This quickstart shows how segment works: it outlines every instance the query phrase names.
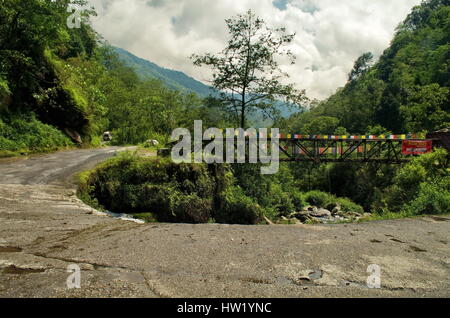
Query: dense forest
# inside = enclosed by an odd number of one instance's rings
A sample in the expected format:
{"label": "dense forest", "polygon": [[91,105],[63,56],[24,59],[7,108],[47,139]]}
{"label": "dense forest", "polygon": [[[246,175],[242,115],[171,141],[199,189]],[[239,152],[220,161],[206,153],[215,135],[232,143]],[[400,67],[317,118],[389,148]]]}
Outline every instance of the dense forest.
{"label": "dense forest", "polygon": [[[94,9],[82,11],[80,28],[68,28],[69,4],[87,5],[83,0],[71,1],[5,0],[0,2],[0,157],[80,146],[100,146],[103,131],[112,131],[113,143],[122,145],[142,143],[151,138],[165,144],[174,128],[182,127],[192,128],[194,120],[203,120],[205,127],[236,127],[236,117],[225,100],[216,96],[204,97],[168,86],[158,79],[149,79],[137,73],[120,59],[115,48],[110,47],[90,25],[89,17],[96,14]],[[157,208],[172,217],[179,211],[185,212],[188,206],[194,206],[191,217],[181,216],[182,221],[206,222],[212,218],[223,222],[258,223],[263,215],[272,219],[290,215],[308,204],[332,209],[337,205],[350,211],[371,211],[381,216],[394,215],[413,215],[425,213],[448,213],[450,209],[448,155],[443,149],[418,158],[403,167],[372,164],[283,164],[278,175],[261,177],[257,165],[237,165],[220,169],[214,166],[207,168],[181,167],[183,173],[176,173],[171,163],[126,156],[106,165],[84,180],[92,186],[90,196],[109,208],[130,212],[146,212],[150,207]],[[375,63],[372,53],[366,53],[357,60],[346,85],[326,100],[309,102],[309,111],[299,112],[287,118],[275,117],[275,125],[285,131],[307,134],[340,134],[424,133],[450,127],[450,5],[448,0],[427,0],[415,8],[399,26],[390,46]],[[156,175],[151,170],[152,166],[164,171]],[[212,199],[210,189],[221,189]],[[193,177],[190,181],[180,179],[180,175]],[[115,204],[106,204],[111,197],[116,199]],[[159,201],[148,201],[149,196]]]}
{"label": "dense forest", "polygon": [[373,55],[369,52],[364,54],[356,61],[353,69],[349,75],[348,83],[325,101],[314,103],[311,111],[293,116],[287,122],[297,131],[313,134],[333,134],[337,130],[346,131],[352,134],[380,133],[384,132],[401,133],[417,133],[434,131],[450,127],[450,2],[445,0],[432,0],[414,8],[403,23],[398,26],[393,40],[377,62],[373,65]]}

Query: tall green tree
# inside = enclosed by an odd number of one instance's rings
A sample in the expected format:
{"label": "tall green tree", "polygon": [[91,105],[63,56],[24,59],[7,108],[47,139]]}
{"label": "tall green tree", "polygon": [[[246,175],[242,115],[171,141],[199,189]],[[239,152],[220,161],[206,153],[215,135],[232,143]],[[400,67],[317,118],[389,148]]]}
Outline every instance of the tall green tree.
{"label": "tall green tree", "polygon": [[441,87],[435,83],[428,85],[415,87],[413,91],[408,98],[406,105],[400,107],[401,114],[404,116],[406,123],[406,128],[410,131],[418,132],[422,130],[429,131],[439,130],[440,129],[450,127],[450,106],[448,102],[450,98],[450,89],[447,87]]}
{"label": "tall green tree", "polygon": [[276,102],[282,100],[291,105],[299,106],[306,100],[304,91],[296,89],[293,84],[286,85],[281,82],[290,76],[280,69],[277,59],[281,56],[287,57],[290,63],[295,64],[295,58],[287,46],[293,41],[295,34],[288,34],[285,28],[279,28],[273,29],[268,27],[265,22],[249,10],[245,14],[226,20],[227,25],[230,36],[227,46],[223,51],[216,55],[209,53],[202,55],[192,55],[193,65],[200,66],[205,65],[211,67],[213,71],[212,85],[220,92],[222,100],[227,102],[226,105],[229,110],[235,113],[240,122],[241,127],[245,127],[248,113],[257,110],[261,111],[270,117],[276,114]]}
{"label": "tall green tree", "polygon": [[369,70],[372,64],[374,56],[371,52],[367,52],[362,55],[357,59],[351,72],[349,75],[349,81],[352,81],[358,78]]}

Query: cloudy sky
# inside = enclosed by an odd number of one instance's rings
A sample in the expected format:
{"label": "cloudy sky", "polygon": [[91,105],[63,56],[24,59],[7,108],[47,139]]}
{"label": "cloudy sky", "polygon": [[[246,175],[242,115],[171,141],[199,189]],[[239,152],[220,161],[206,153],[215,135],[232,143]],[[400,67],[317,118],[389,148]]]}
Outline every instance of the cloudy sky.
{"label": "cloudy sky", "polygon": [[421,0],[236,0],[88,0],[96,8],[98,15],[93,21],[94,28],[100,33],[113,45],[123,48],[140,57],[154,62],[163,67],[182,71],[200,81],[208,81],[210,74],[208,70],[194,67],[188,56],[194,53],[219,52],[224,48],[228,35],[224,20],[251,9],[273,27],[285,26],[289,31],[297,34],[291,49],[297,57],[296,65],[283,67],[291,76],[290,81],[295,83],[298,88],[307,90],[308,97],[322,99],[328,97],[339,87],[344,85],[355,60],[364,52],[371,51],[378,57],[389,45],[396,27],[407,15],[413,6],[419,4]]}

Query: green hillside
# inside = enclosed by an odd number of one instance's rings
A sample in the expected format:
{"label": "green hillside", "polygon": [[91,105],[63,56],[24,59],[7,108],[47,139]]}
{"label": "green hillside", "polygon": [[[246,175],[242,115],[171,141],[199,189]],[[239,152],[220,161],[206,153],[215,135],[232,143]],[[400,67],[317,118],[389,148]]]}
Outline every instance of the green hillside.
{"label": "green hillside", "polygon": [[170,88],[187,92],[194,92],[200,96],[206,97],[214,93],[210,87],[194,79],[181,72],[173,70],[166,69],[159,66],[154,63],[138,57],[123,49],[119,48],[114,48],[120,59],[122,61],[129,67],[131,67],[142,80],[155,79],[159,79]]}
{"label": "green hillside", "polygon": [[[141,80],[157,79],[163,82],[167,87],[187,93],[192,92],[196,93],[201,97],[207,97],[211,95],[218,96],[212,88],[192,78],[181,72],[163,68],[154,63],[138,57],[121,48],[114,47],[114,51],[118,54],[119,59],[127,66],[134,70]],[[255,113],[252,117],[253,126],[258,127],[267,127],[273,124],[272,120],[264,117],[263,113]],[[279,111],[281,117],[289,117],[294,111],[281,102],[279,102],[276,107]]]}
{"label": "green hillside", "polygon": [[338,127],[344,128],[351,133],[368,133],[377,125],[379,130],[386,130],[396,133],[417,133],[438,130],[450,126],[450,8],[448,0],[432,0],[414,8],[403,23],[397,28],[395,36],[389,48],[383,53],[378,62],[372,65],[371,54],[365,54],[357,61],[346,85],[329,98],[321,103],[310,112],[292,117],[290,122],[298,131],[314,133],[333,133]]}

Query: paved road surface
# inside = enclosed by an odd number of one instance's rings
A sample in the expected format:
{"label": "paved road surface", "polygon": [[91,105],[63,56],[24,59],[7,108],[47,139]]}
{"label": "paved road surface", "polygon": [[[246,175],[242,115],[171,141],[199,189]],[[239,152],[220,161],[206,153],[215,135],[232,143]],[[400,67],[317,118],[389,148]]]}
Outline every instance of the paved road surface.
{"label": "paved road surface", "polygon": [[[13,297],[437,297],[450,297],[450,217],[429,217],[358,224],[299,226],[232,226],[226,225],[138,224],[97,215],[76,198],[71,175],[114,155],[118,148],[68,151],[26,159],[0,160],[0,296]],[[81,289],[67,290],[67,267],[71,263],[81,267]],[[371,263],[381,267],[381,289],[367,289],[367,268]]]}

